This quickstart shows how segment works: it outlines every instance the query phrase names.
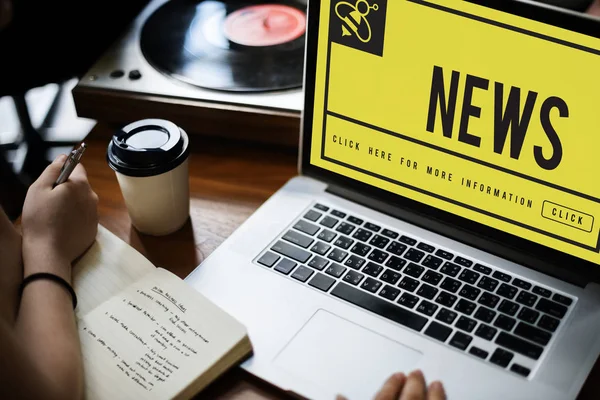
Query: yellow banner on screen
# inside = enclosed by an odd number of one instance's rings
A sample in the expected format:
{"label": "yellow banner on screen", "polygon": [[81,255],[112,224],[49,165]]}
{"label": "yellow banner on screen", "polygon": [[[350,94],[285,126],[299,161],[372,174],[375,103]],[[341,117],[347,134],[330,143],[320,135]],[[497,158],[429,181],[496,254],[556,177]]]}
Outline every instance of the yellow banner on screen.
{"label": "yellow banner on screen", "polygon": [[600,215],[600,185],[596,182],[595,173],[600,170],[600,79],[600,40],[463,1],[381,0],[322,0],[320,14],[311,163],[318,166],[590,261],[600,263],[599,245],[600,227],[595,217]]}

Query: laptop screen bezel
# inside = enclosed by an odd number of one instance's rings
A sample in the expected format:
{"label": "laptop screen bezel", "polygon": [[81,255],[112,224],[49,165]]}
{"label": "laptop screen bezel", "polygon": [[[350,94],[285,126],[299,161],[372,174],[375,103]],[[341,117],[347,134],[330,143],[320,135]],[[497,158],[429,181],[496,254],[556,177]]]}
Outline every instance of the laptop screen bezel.
{"label": "laptop screen bezel", "polygon": [[[559,278],[573,276],[573,283],[583,284],[588,281],[600,282],[600,266],[590,262],[516,236],[384,190],[380,189],[311,164],[310,159],[313,119],[314,94],[318,45],[319,19],[321,0],[308,0],[308,10],[304,74],[304,105],[302,116],[299,161],[300,174],[320,180],[335,188],[345,188],[344,193],[358,193],[366,206],[371,206],[369,199],[373,199],[373,204],[385,204],[389,206],[379,210],[385,212],[396,208],[404,213],[387,212],[395,216],[413,214],[416,218],[402,218],[412,223],[462,242],[473,245],[473,238],[477,237],[478,248],[510,260],[547,273],[560,270]],[[467,0],[473,3],[595,37],[600,37],[600,20],[580,13],[528,1],[514,0]],[[447,231],[444,226],[454,228]]]}

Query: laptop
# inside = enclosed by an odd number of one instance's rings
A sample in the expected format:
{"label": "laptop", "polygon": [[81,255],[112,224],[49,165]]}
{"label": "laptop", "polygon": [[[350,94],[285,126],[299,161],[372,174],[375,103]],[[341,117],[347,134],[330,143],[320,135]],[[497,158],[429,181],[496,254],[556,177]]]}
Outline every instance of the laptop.
{"label": "laptop", "polygon": [[310,0],[308,8],[304,91],[305,100],[298,174],[272,196],[185,280],[246,325],[255,354],[242,365],[247,371],[291,393],[311,399],[333,399],[339,393],[351,399],[371,399],[391,373],[421,369],[428,381],[442,380],[450,399],[575,399],[600,352],[600,221],[600,185],[590,177],[598,169],[600,72],[600,40],[597,20],[532,3],[507,1],[397,0]]}

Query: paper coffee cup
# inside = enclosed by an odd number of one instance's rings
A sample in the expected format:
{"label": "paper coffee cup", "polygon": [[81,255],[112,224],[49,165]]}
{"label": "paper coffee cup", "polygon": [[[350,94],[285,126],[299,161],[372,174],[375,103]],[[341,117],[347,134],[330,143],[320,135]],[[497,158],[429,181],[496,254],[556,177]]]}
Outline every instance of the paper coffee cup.
{"label": "paper coffee cup", "polygon": [[132,223],[137,230],[143,233],[156,236],[169,234],[181,228],[188,219],[190,206],[188,161],[189,153],[189,139],[186,133],[172,122],[158,119],[147,119],[132,123],[115,133],[108,146],[107,155],[108,164],[115,171]]}

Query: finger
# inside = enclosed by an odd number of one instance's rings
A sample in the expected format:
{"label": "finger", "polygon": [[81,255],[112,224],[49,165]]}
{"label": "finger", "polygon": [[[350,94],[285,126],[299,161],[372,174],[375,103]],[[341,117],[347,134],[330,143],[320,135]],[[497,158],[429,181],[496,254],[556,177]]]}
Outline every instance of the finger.
{"label": "finger", "polygon": [[81,182],[86,183],[88,182],[87,173],[85,169],[82,164],[78,164],[74,169],[69,178],[70,181],[75,182]]}
{"label": "finger", "polygon": [[397,400],[400,393],[405,383],[406,379],[405,375],[402,373],[397,373],[388,378],[380,390],[374,400]]}
{"label": "finger", "polygon": [[425,382],[424,377],[421,371],[413,371],[408,377],[405,384],[401,395],[400,400],[425,400]]}
{"label": "finger", "polygon": [[437,381],[433,381],[430,385],[428,389],[428,395],[427,400],[446,400],[446,396],[444,388],[441,382]]}
{"label": "finger", "polygon": [[56,181],[64,164],[67,158],[67,156],[63,154],[56,158],[42,173],[38,178],[35,183],[36,186],[47,188],[51,188]]}
{"label": "finger", "polygon": [[336,400],[347,400],[347,398],[341,395],[337,395],[336,398]]}

